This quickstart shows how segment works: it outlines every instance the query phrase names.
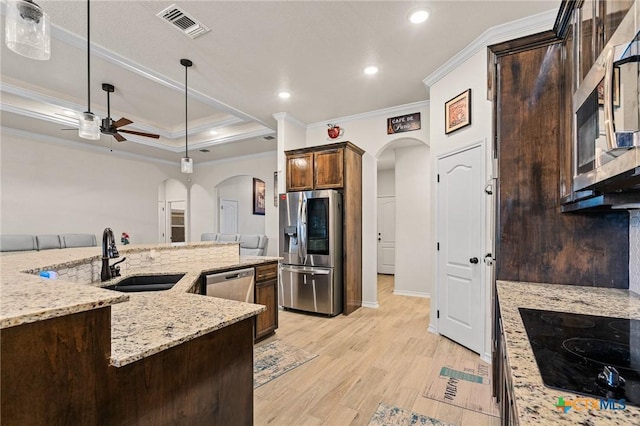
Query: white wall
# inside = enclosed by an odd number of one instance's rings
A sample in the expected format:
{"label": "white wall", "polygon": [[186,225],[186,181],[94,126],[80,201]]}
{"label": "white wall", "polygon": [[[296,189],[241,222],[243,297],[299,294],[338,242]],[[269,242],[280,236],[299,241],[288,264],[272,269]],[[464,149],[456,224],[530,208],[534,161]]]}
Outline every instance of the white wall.
{"label": "white wall", "polygon": [[430,149],[425,145],[396,149],[396,261],[394,294],[429,297],[431,291],[430,272],[433,268],[432,263],[431,248],[433,240],[430,229],[430,192],[431,186]]}
{"label": "white wall", "polygon": [[[335,140],[327,141],[326,122],[312,124],[307,127],[306,138],[306,146],[315,146],[348,140],[364,150],[362,179],[363,183],[363,216],[362,220],[363,248],[363,306],[370,307],[377,307],[377,212],[377,180],[376,157],[386,146],[395,140],[402,139],[413,139],[428,145],[429,137],[429,103],[425,101],[355,116],[332,119],[327,121],[339,125],[345,129],[344,137]],[[421,112],[421,129],[414,131],[391,135],[387,135],[387,118],[408,114],[416,112]],[[424,263],[419,263],[406,266],[412,270],[421,270],[424,274]],[[428,228],[428,223],[420,223],[415,226]],[[429,169],[428,161],[419,167]],[[400,237],[402,242],[409,239]],[[398,268],[396,268],[396,278],[398,273]],[[427,281],[431,276],[427,275]]]}
{"label": "white wall", "polygon": [[[218,190],[218,200],[223,199],[234,200],[238,201],[238,233],[243,234],[265,234],[265,215],[253,215],[253,176],[235,176],[224,181],[217,186]],[[272,198],[265,200],[273,204]]]}
{"label": "white wall", "polygon": [[86,149],[80,144],[36,136],[23,132],[2,128],[0,150],[2,215],[0,225],[0,232],[4,234],[39,234],[92,233],[100,242],[104,228],[111,227],[117,237],[123,232],[129,233],[131,243],[156,243],[158,238],[158,187],[169,177],[181,178],[178,166],[144,161],[117,153],[95,148],[88,141]]}
{"label": "white wall", "polygon": [[[199,241],[202,233],[207,232],[215,232],[218,228],[217,204],[215,200],[219,196],[216,187],[222,182],[233,176],[244,175],[261,179],[265,182],[266,190],[266,203],[264,221],[264,232],[269,239],[267,255],[276,256],[278,252],[277,244],[278,230],[278,209],[273,204],[274,184],[274,173],[277,169],[277,156],[274,152],[259,155],[239,157],[207,163],[197,164],[194,170],[191,197],[192,223],[191,230],[191,241]],[[251,213],[252,205],[249,206]]]}
{"label": "white wall", "polygon": [[377,193],[378,197],[390,197],[395,196],[395,170],[382,170],[377,172]]}
{"label": "white wall", "polygon": [[[487,53],[483,48],[436,83],[430,87],[431,102],[434,107],[431,111],[431,129],[432,169],[437,170],[437,159],[445,154],[456,151],[462,148],[481,141],[486,141],[487,163],[485,181],[491,177],[491,161],[492,107],[491,102],[487,100]],[[450,99],[471,88],[471,109],[472,124],[448,135],[445,134],[444,117],[444,104]],[[485,340],[484,357],[490,357],[490,337],[491,315],[489,315],[491,302],[489,271],[485,264],[481,261],[481,265],[485,271],[483,286],[483,298],[485,306]],[[437,323],[435,315],[437,308],[437,289],[434,285],[432,292],[431,319],[430,329],[437,330]],[[435,218],[436,206],[436,184],[434,179],[431,190],[431,217]],[[437,253],[433,244],[429,249],[430,255],[434,262],[433,274],[433,282],[436,282],[436,266]],[[491,234],[487,232],[488,237],[485,243],[486,254],[491,251]],[[437,235],[435,220],[432,224],[433,234]],[[487,214],[487,223],[492,213],[488,209]],[[487,199],[487,207],[492,204]]]}

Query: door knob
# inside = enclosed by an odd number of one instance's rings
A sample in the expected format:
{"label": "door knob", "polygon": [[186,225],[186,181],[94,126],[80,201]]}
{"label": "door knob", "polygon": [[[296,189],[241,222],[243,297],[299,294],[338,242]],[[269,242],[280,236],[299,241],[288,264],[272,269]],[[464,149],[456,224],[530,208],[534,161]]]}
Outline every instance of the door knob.
{"label": "door knob", "polygon": [[477,257],[470,258],[470,263],[474,264],[478,264],[479,261]]}

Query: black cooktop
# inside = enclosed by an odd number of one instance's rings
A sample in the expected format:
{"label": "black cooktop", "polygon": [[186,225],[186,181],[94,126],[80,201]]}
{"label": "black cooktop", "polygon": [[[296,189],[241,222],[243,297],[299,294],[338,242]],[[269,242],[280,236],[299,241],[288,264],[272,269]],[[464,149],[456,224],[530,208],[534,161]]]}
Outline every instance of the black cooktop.
{"label": "black cooktop", "polygon": [[[627,405],[640,406],[640,320],[617,318],[520,308],[519,309],[544,384],[549,387],[598,398],[624,399]],[[615,370],[616,371],[623,380],[616,380]]]}

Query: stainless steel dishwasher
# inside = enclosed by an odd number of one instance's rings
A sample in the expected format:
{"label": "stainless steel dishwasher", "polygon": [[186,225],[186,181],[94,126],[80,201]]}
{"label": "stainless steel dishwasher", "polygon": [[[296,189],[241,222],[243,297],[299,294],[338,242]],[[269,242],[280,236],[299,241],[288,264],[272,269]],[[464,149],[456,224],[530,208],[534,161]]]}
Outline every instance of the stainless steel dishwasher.
{"label": "stainless steel dishwasher", "polygon": [[236,270],[213,274],[206,275],[204,282],[206,295],[220,298],[252,303],[254,302],[254,287],[255,283],[254,276],[254,268],[248,268],[246,269]]}

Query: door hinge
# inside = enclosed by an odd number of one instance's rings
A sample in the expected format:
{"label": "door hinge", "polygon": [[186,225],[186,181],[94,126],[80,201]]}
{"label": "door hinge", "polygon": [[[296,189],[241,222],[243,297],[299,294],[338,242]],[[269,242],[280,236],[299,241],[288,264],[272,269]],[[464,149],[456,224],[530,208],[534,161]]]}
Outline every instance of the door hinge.
{"label": "door hinge", "polygon": [[439,184],[440,180],[440,176],[441,175],[437,174],[437,181]]}
{"label": "door hinge", "polygon": [[220,206],[221,210],[225,209],[224,208],[224,206]]}
{"label": "door hinge", "polygon": [[440,315],[439,310],[437,310],[437,319],[439,319]]}
{"label": "door hinge", "polygon": [[440,245],[438,241],[437,243],[437,251],[441,250],[440,249]]}

